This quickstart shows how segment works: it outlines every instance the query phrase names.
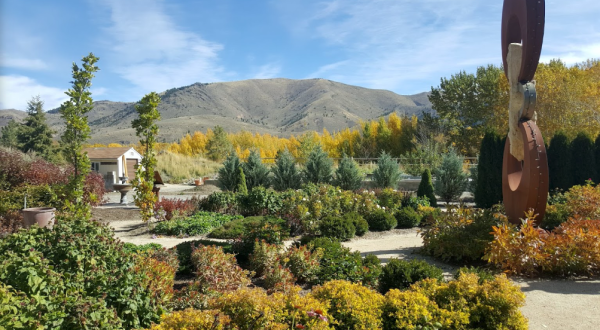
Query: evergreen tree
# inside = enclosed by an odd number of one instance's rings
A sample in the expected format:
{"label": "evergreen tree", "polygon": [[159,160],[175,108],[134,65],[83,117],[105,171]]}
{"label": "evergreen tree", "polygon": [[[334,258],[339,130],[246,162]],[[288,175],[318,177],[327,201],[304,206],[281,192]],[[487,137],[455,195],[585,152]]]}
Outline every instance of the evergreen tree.
{"label": "evergreen tree", "polygon": [[435,195],[433,186],[431,173],[429,169],[425,169],[422,175],[421,180],[417,192],[417,197],[427,197],[429,201],[431,206],[437,207],[437,200]]}
{"label": "evergreen tree", "polygon": [[268,188],[269,184],[269,169],[263,164],[259,153],[253,150],[246,161],[242,166],[245,175],[247,188],[248,190],[252,190],[252,188],[259,186],[263,186]]}
{"label": "evergreen tree", "polygon": [[218,173],[219,175],[218,181],[222,189],[228,191],[235,191],[238,187],[239,183],[239,179],[238,168],[242,165],[239,158],[236,153],[231,153],[223,163],[223,167],[219,169]]}
{"label": "evergreen tree", "polygon": [[206,148],[208,158],[215,161],[220,161],[229,155],[232,151],[232,144],[229,140],[225,131],[222,127],[216,126],[213,131],[214,135],[208,140]]}
{"label": "evergreen tree", "polygon": [[46,122],[46,117],[43,108],[43,101],[37,96],[28,101],[27,110],[28,115],[25,119],[24,123],[19,133],[18,137],[20,145],[20,149],[24,152],[35,152],[42,157],[47,160],[51,159],[54,153],[52,136],[54,132],[49,127]]}
{"label": "evergreen tree", "polygon": [[595,178],[597,172],[594,151],[594,144],[590,136],[586,133],[580,132],[577,136],[571,143],[571,158],[572,162],[571,166],[572,172],[572,185],[580,185],[585,184],[586,180]]}
{"label": "evergreen tree", "polygon": [[275,190],[281,191],[289,189],[296,189],[300,188],[302,181],[301,173],[297,169],[294,157],[287,148],[282,151],[279,151],[276,158],[275,165],[271,169],[273,176],[271,182]]}
{"label": "evergreen tree", "polygon": [[357,163],[351,158],[345,155],[340,162],[338,167],[335,172],[335,178],[333,184],[345,190],[356,190],[360,188],[364,179],[364,176],[361,172],[359,168]]}
{"label": "evergreen tree", "polygon": [[558,189],[565,191],[569,189],[573,181],[571,167],[571,157],[570,144],[567,136],[564,132],[559,131],[552,137],[547,153],[549,172],[549,186],[551,191]]}
{"label": "evergreen tree", "polygon": [[600,184],[600,134],[596,137],[595,144],[595,161],[596,177],[594,180],[595,183]]}
{"label": "evergreen tree", "polygon": [[153,193],[154,177],[154,171],[157,163],[155,149],[156,139],[159,130],[156,122],[161,119],[157,107],[161,100],[157,93],[151,92],[143,97],[135,107],[139,117],[132,121],[132,128],[136,129],[136,134],[140,139],[140,143],[144,151],[140,166],[136,170],[135,177],[133,184],[135,191],[134,199],[136,204],[140,209],[143,221],[147,221],[152,217],[155,203],[157,202],[157,196]]}
{"label": "evergreen tree", "polygon": [[238,182],[237,192],[241,194],[246,195],[248,194],[248,190],[246,182],[246,179],[243,168],[241,166],[239,167],[238,168],[238,178],[239,184]]}
{"label": "evergreen tree", "polygon": [[20,132],[22,125],[18,123],[13,119],[7,123],[8,124],[0,129],[0,145],[10,148],[20,149],[19,138]]}
{"label": "evergreen tree", "polygon": [[390,155],[383,150],[378,160],[377,168],[373,171],[373,180],[376,187],[383,188],[389,187],[396,188],[401,175],[398,164],[396,160],[392,159]]}
{"label": "evergreen tree", "polygon": [[463,170],[463,157],[457,154],[457,153],[454,149],[450,149],[448,153],[444,154],[441,165],[436,171],[435,193],[438,195],[447,203],[459,197],[466,188],[468,178],[466,173]]}
{"label": "evergreen tree", "polygon": [[477,175],[475,186],[474,197],[476,205],[481,208],[489,208],[503,200],[502,191],[502,170],[504,146],[505,140],[494,132],[490,131],[485,134],[481,143],[477,167],[476,171]]}
{"label": "evergreen tree", "polygon": [[316,183],[314,184],[323,183],[330,183],[332,179],[333,171],[333,162],[328,156],[326,152],[322,150],[321,146],[317,145],[310,153],[305,165],[305,168],[303,172],[305,178],[307,182]]}
{"label": "evergreen tree", "polygon": [[83,144],[89,139],[91,130],[88,124],[87,113],[93,109],[93,100],[89,90],[92,85],[91,81],[98,68],[95,64],[99,59],[91,53],[82,59],[83,64],[81,69],[76,63],[73,63],[72,70],[73,79],[71,88],[65,94],[69,95],[69,100],[65,101],[60,107],[59,112],[64,120],[66,125],[62,138],[63,151],[68,162],[73,165],[74,171],[69,180],[69,195],[67,198],[69,202],[74,202],[70,211],[73,215],[89,218],[91,214],[89,205],[83,204],[83,190],[85,177],[89,173],[91,166],[89,158],[83,152]]}

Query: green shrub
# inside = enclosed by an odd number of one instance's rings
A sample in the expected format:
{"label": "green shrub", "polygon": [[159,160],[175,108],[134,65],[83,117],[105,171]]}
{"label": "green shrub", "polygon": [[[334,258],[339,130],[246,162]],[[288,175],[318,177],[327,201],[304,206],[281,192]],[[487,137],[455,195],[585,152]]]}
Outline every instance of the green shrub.
{"label": "green shrub", "polygon": [[328,183],[332,180],[333,170],[333,161],[329,158],[327,153],[323,151],[320,145],[318,145],[311,151],[305,164],[305,168],[303,172],[304,177],[306,180],[306,182],[317,184],[324,183]]}
{"label": "green shrub", "polygon": [[[468,176],[463,170],[463,159],[454,149],[450,149],[448,153],[444,154],[441,165],[435,172],[436,176],[435,191],[436,195],[438,195],[447,203],[458,198],[466,189]],[[480,177],[482,173],[478,172]]]}
{"label": "green shrub", "polygon": [[546,207],[546,211],[543,219],[540,225],[540,227],[546,230],[552,230],[568,220],[570,213],[567,207],[563,204],[556,204],[554,205],[549,205]]}
{"label": "green shrub", "polygon": [[495,132],[487,132],[484,137],[481,143],[480,152],[476,171],[477,175],[475,184],[474,195],[476,205],[480,208],[489,208],[503,200],[502,195],[502,169],[505,140]]}
{"label": "green shrub", "polygon": [[460,312],[453,313],[442,310],[424,294],[411,291],[402,291],[393,289],[387,292],[382,308],[382,319],[383,329],[389,330],[396,329],[424,329],[431,330],[444,329],[444,323],[449,323],[455,326],[454,322],[462,325],[468,321],[459,322],[455,322],[454,318],[461,317]]}
{"label": "green shrub", "polygon": [[411,194],[404,194],[401,203],[402,207],[410,207],[416,210],[421,206],[422,207],[429,207],[431,206],[428,199],[426,198],[415,196]]}
{"label": "green shrub", "polygon": [[269,169],[263,164],[259,152],[252,150],[245,163],[242,164],[243,172],[245,174],[247,189],[251,190],[255,187],[262,186],[268,188],[269,186],[270,180],[268,176],[269,174]]}
{"label": "green shrub", "polygon": [[174,247],[176,252],[179,263],[179,268],[178,273],[184,275],[190,275],[193,271],[193,267],[191,257],[193,249],[197,246],[202,245],[208,246],[212,245],[221,247],[225,253],[232,253],[233,251],[232,245],[230,243],[213,241],[207,240],[194,240],[185,242],[179,244]]}
{"label": "green shrub", "polygon": [[239,174],[238,169],[241,165],[240,160],[236,153],[232,152],[223,163],[223,167],[219,169],[218,174],[218,181],[222,189],[226,191],[236,191],[239,185]]}
{"label": "green shrub", "polygon": [[350,221],[351,221],[354,226],[355,230],[355,234],[358,236],[362,236],[367,233],[369,229],[369,225],[367,221],[359,214],[356,212],[351,212],[344,214],[344,218],[349,220]]}
{"label": "green shrub", "polygon": [[[53,230],[35,227],[10,235],[0,241],[0,282],[11,286],[15,292],[23,292],[28,298],[36,301],[36,315],[41,314],[49,322],[46,327],[56,327],[50,324],[60,324],[62,317],[66,323],[70,316],[74,318],[73,322],[79,322],[79,313],[83,314],[98,310],[98,321],[110,314],[111,320],[106,320],[106,324],[119,324],[111,328],[122,328],[130,329],[150,326],[151,322],[157,322],[167,303],[169,292],[154,291],[152,281],[163,281],[150,273],[143,273],[143,258],[125,252],[121,243],[113,237],[110,229],[93,221],[63,218],[56,222]],[[59,304],[66,315],[60,312],[48,313],[47,304]],[[92,326],[95,316],[90,315],[88,326]],[[73,324],[65,324],[66,328],[79,328]]]}
{"label": "green shrub", "polygon": [[349,240],[355,236],[356,229],[351,219],[340,217],[329,216],[321,219],[319,226],[319,230],[323,237],[329,237],[338,239],[342,241]]}
{"label": "green shrub", "polygon": [[550,190],[567,190],[572,186],[573,178],[572,180],[571,159],[570,142],[565,132],[559,131],[551,138],[547,154],[549,173],[549,180]]}
{"label": "green shrub", "polygon": [[498,226],[501,221],[498,219],[492,210],[478,211],[466,208],[451,208],[446,212],[427,223],[423,228],[421,232],[423,243],[422,252],[446,261],[480,262],[487,247],[494,237],[492,233],[492,226]]}
{"label": "green shrub", "polygon": [[241,218],[241,216],[233,216],[209,212],[198,212],[190,217],[183,219],[179,219],[168,221],[159,222],[152,231],[153,233],[172,236],[183,235],[194,236],[210,232],[213,228],[217,228],[230,221]]}
{"label": "green shrub", "polygon": [[495,279],[495,275],[489,270],[483,268],[471,266],[469,267],[461,267],[460,269],[456,271],[454,275],[454,279],[457,280],[460,278],[461,274],[475,274],[478,276],[479,280],[479,284],[481,284],[486,281],[492,281]]}
{"label": "green shrub", "polygon": [[397,161],[393,160],[389,154],[384,151],[383,150],[378,160],[377,167],[373,172],[373,181],[376,187],[383,188],[391,187],[392,188],[396,188],[401,175],[399,167]]}
{"label": "green shrub", "polygon": [[378,200],[378,204],[383,207],[390,209],[400,208],[403,200],[407,198],[409,195],[403,192],[395,190],[391,188],[385,188],[375,193]]}
{"label": "green shrub", "polygon": [[409,261],[401,260],[392,257],[383,268],[379,280],[379,291],[384,294],[391,289],[404,289],[410,287],[412,284],[427,278],[443,280],[443,271],[439,268],[429,264],[422,260],[418,260],[414,259]]}
{"label": "green shrub", "polygon": [[422,216],[414,209],[410,207],[405,207],[396,211],[394,215],[397,221],[397,228],[412,228],[419,225],[421,221]]}
{"label": "green shrub", "polygon": [[254,244],[254,249],[252,253],[249,258],[250,265],[250,269],[254,271],[257,276],[262,276],[266,273],[269,268],[273,268],[276,264],[278,260],[278,257],[282,249],[282,245],[269,244],[262,240]]}
{"label": "green shrub", "polygon": [[123,251],[129,253],[151,252],[152,251],[159,250],[163,249],[162,245],[155,243],[150,243],[141,245],[137,245],[132,243],[124,243],[123,246]]}
{"label": "green shrub", "polygon": [[319,260],[323,257],[323,249],[316,249],[315,251],[311,251],[306,245],[303,246],[292,246],[283,254],[283,259],[286,260],[285,265],[299,282],[305,283],[314,281],[319,272],[320,266]]}
{"label": "green shrub", "polygon": [[420,183],[417,192],[417,197],[426,197],[428,200],[431,206],[436,207],[437,205],[437,200],[435,196],[434,189],[432,181],[431,173],[429,169],[426,169],[422,174]]}
{"label": "green shrub", "polygon": [[258,226],[266,223],[279,226],[283,230],[281,235],[285,237],[289,236],[289,230],[286,224],[286,221],[280,218],[269,216],[252,216],[254,217],[239,218],[224,224],[222,226],[215,229],[207,236],[211,238],[226,239],[234,239],[239,237],[244,234],[247,225],[254,226]]}
{"label": "green shrub", "polygon": [[227,191],[225,192],[215,192],[211,194],[205,198],[200,200],[198,207],[199,210],[210,212],[227,213],[232,213],[236,208],[236,196],[233,192]]}
{"label": "green shrub", "polygon": [[243,168],[240,166],[238,169],[238,185],[237,190],[238,194],[244,195],[249,193],[248,192],[247,183]]}
{"label": "green shrub", "polygon": [[357,163],[353,159],[348,157],[345,154],[340,162],[338,167],[335,172],[335,178],[333,184],[345,190],[358,190],[361,186],[364,179],[364,174],[362,174]]}
{"label": "green shrub", "polygon": [[395,217],[391,214],[386,212],[385,210],[378,209],[366,216],[366,220],[368,223],[370,231],[385,231],[393,229],[397,226],[397,221]]}
{"label": "green shrub", "polygon": [[292,154],[286,149],[277,153],[275,164],[271,169],[271,173],[273,174],[271,181],[274,189],[278,191],[283,191],[289,189],[299,189],[302,182],[302,176],[296,166],[296,162]]}
{"label": "green shrub", "polygon": [[289,237],[289,227],[284,224],[283,220],[276,220],[269,217],[264,217],[257,221],[251,221],[244,223],[244,231],[241,236],[235,239],[233,243],[233,249],[236,254],[239,261],[246,261],[249,255],[253,252],[256,242],[264,241],[269,244],[281,245],[283,244],[283,240]]}
{"label": "green shrub", "polygon": [[283,195],[271,189],[267,189],[261,186],[255,186],[247,195],[243,194],[237,194],[237,204],[238,212],[245,216],[264,215],[272,215],[277,214],[283,205]]}
{"label": "green shrub", "polygon": [[594,143],[590,136],[586,133],[580,132],[577,136],[571,143],[570,150],[571,148],[571,158],[572,162],[571,166],[572,174],[572,185],[584,185],[586,181],[596,177],[597,171],[594,150]]}

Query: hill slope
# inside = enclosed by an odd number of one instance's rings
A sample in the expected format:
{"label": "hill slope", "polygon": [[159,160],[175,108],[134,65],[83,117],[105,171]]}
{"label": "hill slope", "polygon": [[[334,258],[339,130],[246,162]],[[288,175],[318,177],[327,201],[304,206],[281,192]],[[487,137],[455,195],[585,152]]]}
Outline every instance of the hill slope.
{"label": "hill slope", "polygon": [[[296,80],[284,79],[264,79],[232,82],[205,84],[197,83],[192,85],[168,90],[160,94],[162,99],[159,110],[163,119],[159,122],[161,141],[175,141],[188,132],[203,131],[219,124],[229,131],[243,130],[280,135],[300,134],[306,131],[321,131],[325,128],[331,132],[354,126],[362,120],[369,120],[394,113],[410,115],[433,111],[425,93],[408,96],[401,96],[390,91],[369,89],[321,79]],[[138,141],[129,125],[136,116],[134,103],[101,101],[97,101],[88,117],[92,132],[91,142],[108,143],[112,142],[127,143]],[[48,122],[56,129],[60,131],[63,124],[56,109],[48,112]],[[11,110],[0,110],[0,125],[6,124],[8,116],[20,119],[25,116]]]}

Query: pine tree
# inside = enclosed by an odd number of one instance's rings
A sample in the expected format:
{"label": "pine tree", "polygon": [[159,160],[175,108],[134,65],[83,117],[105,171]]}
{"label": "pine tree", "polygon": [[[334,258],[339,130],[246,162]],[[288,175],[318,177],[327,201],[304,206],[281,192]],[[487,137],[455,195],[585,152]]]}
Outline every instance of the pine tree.
{"label": "pine tree", "polygon": [[502,161],[504,149],[504,139],[494,132],[489,131],[485,134],[480,146],[480,150],[476,172],[477,174],[475,185],[474,197],[476,205],[481,208],[489,208],[503,200],[502,191]]}
{"label": "pine tree", "polygon": [[587,180],[595,178],[597,173],[594,151],[594,143],[588,134],[581,131],[571,143],[571,158],[572,162],[571,166],[572,174],[572,185],[583,185]]}
{"label": "pine tree", "polygon": [[223,167],[220,168],[218,172],[219,176],[218,180],[220,185],[223,190],[230,191],[234,191],[238,188],[239,182],[238,168],[242,165],[239,158],[236,153],[231,153],[223,163]]}
{"label": "pine tree", "polygon": [[431,173],[429,169],[425,169],[422,175],[421,180],[417,192],[417,197],[427,197],[429,201],[431,206],[437,207],[437,200],[435,195],[433,186]]}
{"label": "pine tree", "polygon": [[364,174],[362,174],[359,168],[357,163],[351,158],[345,155],[340,162],[338,167],[335,172],[335,178],[333,184],[345,190],[356,190],[360,188],[364,179]]}
{"label": "pine tree", "polygon": [[46,160],[52,159],[54,155],[52,135],[55,133],[46,123],[46,117],[43,108],[43,101],[37,96],[28,101],[27,110],[28,115],[25,119],[24,123],[19,133],[18,137],[20,148],[23,152],[35,152]]}
{"label": "pine tree", "polygon": [[238,178],[239,184],[238,182],[237,192],[240,194],[246,195],[248,194],[248,190],[246,182],[246,179],[243,168],[241,166],[239,167],[238,168]]}
{"label": "pine tree", "polygon": [[0,129],[0,145],[10,148],[20,149],[19,138],[20,131],[22,127],[22,125],[18,123],[13,119],[7,123],[8,124]]}
{"label": "pine tree", "polygon": [[549,184],[551,192],[557,189],[565,191],[571,187],[573,181],[572,177],[570,144],[567,136],[564,132],[559,131],[552,137],[547,153],[549,172]]}
{"label": "pine tree", "polygon": [[397,161],[392,159],[390,155],[383,150],[378,160],[377,168],[373,171],[373,180],[376,187],[383,188],[389,187],[396,188],[401,175]]}
{"label": "pine tree", "polygon": [[275,190],[281,191],[289,189],[299,189],[302,182],[302,177],[296,166],[295,160],[292,154],[291,154],[286,147],[283,151],[279,151],[276,158],[275,165],[271,169],[273,176],[271,182]]}
{"label": "pine tree", "polygon": [[218,126],[213,129],[214,134],[211,139],[208,140],[206,148],[208,158],[215,161],[220,161],[229,155],[232,151],[233,147],[227,136],[227,134],[222,127]]}
{"label": "pine tree", "polygon": [[466,173],[463,170],[463,159],[454,149],[450,149],[448,153],[444,154],[441,165],[436,171],[435,193],[438,195],[447,203],[459,197],[466,188],[468,178]]}
{"label": "pine tree", "polygon": [[268,188],[269,184],[269,169],[263,164],[259,153],[253,150],[248,157],[246,161],[242,166],[246,179],[247,190],[252,190],[252,188],[259,186],[263,186]]}
{"label": "pine tree", "polygon": [[321,146],[317,145],[310,153],[305,165],[305,168],[303,172],[306,181],[317,184],[322,183],[330,183],[332,179],[333,171],[333,162],[323,150]]}
{"label": "pine tree", "polygon": [[72,71],[73,80],[71,89],[64,93],[71,97],[60,106],[59,112],[64,120],[66,125],[61,141],[66,160],[73,165],[74,171],[69,180],[69,193],[68,200],[74,203],[69,212],[73,215],[87,218],[91,215],[89,205],[83,204],[83,189],[85,177],[89,173],[91,166],[89,158],[83,152],[83,144],[89,139],[91,130],[88,124],[87,113],[93,109],[93,100],[89,90],[92,85],[91,81],[98,68],[95,64],[99,59],[91,53],[82,59],[82,68],[73,62]]}

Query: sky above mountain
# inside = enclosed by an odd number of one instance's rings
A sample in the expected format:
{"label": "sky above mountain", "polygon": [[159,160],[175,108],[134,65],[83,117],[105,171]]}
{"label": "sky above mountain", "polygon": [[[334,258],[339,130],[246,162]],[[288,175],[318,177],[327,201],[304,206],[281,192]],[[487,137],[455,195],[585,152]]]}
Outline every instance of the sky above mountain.
{"label": "sky above mountain", "polygon": [[[81,58],[91,52],[98,56],[100,70],[93,81],[94,100],[135,101],[151,91],[161,91],[198,82],[207,83],[248,79],[284,77],[294,79],[323,78],[369,88],[387,89],[400,94],[412,94],[427,91],[438,85],[441,77],[448,77],[462,70],[473,73],[479,65],[501,64],[500,35],[502,0],[427,0],[413,1],[391,0],[290,0],[253,1],[231,0],[208,1],[203,0],[0,0],[0,109],[10,108],[25,109],[27,101],[34,95],[41,95],[47,109],[58,107],[66,98],[64,91],[70,87],[72,62],[80,63]],[[569,64],[600,56],[600,0],[546,0],[546,29],[541,61],[559,58]]]}

